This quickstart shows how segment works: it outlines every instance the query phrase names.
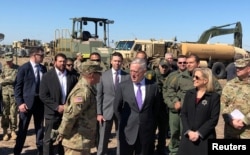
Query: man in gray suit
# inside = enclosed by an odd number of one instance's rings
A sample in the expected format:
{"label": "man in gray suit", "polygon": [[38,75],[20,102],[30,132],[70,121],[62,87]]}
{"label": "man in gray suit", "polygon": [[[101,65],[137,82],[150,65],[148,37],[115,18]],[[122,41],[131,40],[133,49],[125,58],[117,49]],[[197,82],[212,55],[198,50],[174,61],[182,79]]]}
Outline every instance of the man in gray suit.
{"label": "man in gray suit", "polygon": [[[98,146],[97,155],[104,155],[108,154],[108,144],[111,133],[113,122],[115,122],[116,132],[118,128],[117,120],[115,117],[113,107],[116,89],[116,86],[122,81],[126,81],[124,80],[129,79],[129,74],[121,70],[121,68],[123,61],[123,57],[121,53],[117,52],[116,52],[112,54],[111,59],[111,63],[112,67],[108,70],[103,73],[99,83],[97,85],[97,120],[99,123],[99,141]],[[119,151],[119,141],[117,144],[117,152],[120,152]]]}

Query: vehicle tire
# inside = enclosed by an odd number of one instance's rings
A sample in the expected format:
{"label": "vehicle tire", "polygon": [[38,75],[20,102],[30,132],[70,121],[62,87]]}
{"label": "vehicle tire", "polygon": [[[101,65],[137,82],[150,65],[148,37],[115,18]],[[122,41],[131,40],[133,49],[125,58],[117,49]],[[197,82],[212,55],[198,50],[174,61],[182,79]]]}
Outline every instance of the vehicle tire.
{"label": "vehicle tire", "polygon": [[224,64],[220,62],[217,62],[213,64],[212,68],[212,72],[215,77],[219,79],[222,79],[226,77],[226,72],[225,65]]}

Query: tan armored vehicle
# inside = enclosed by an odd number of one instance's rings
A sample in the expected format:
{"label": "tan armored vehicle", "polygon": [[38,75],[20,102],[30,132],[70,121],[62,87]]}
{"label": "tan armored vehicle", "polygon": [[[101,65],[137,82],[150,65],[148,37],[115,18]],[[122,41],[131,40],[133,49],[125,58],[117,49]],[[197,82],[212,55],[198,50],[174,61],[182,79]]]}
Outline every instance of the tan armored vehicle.
{"label": "tan armored vehicle", "polygon": [[[188,55],[192,53],[197,54],[201,59],[201,65],[204,67],[208,67],[212,69],[214,75],[219,79],[226,78],[226,67],[234,61],[234,56],[237,52],[245,56],[248,56],[248,52],[242,48],[242,27],[240,22],[236,22],[236,23],[213,27],[205,31],[201,36],[197,42],[186,42],[176,43],[176,40],[171,41],[165,40],[152,40],[154,39],[148,40],[125,40],[119,41],[115,49],[115,51],[122,53],[125,58],[126,58],[127,62],[124,67],[129,66],[130,59],[134,58],[136,51],[145,51],[148,55],[149,59],[153,66],[158,64],[159,57],[164,57],[165,53],[168,52],[173,54],[175,59],[176,59],[178,55],[182,54],[183,55]],[[234,42],[232,45],[228,44],[209,44],[207,43],[210,38],[221,35],[225,35],[227,34],[234,34]],[[235,24],[235,28],[223,28],[230,26]]]}

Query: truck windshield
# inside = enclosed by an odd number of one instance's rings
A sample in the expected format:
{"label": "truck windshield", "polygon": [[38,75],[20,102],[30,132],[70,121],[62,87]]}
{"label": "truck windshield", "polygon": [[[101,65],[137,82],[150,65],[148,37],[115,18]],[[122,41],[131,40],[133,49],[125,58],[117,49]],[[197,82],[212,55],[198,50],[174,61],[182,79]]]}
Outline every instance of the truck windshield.
{"label": "truck windshield", "polygon": [[118,50],[131,50],[134,44],[134,41],[119,41],[115,49]]}

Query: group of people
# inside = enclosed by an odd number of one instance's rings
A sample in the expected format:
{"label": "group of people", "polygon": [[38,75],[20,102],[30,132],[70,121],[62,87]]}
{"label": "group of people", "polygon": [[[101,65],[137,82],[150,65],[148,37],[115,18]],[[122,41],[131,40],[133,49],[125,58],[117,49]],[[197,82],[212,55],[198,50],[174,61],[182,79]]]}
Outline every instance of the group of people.
{"label": "group of people", "polygon": [[[170,130],[170,142],[168,146],[170,155],[195,154],[199,155],[208,153],[207,139],[216,139],[215,129],[221,112],[225,121],[224,138],[238,139],[250,137],[250,116],[249,99],[250,81],[249,77],[250,71],[250,59],[243,57],[235,61],[236,73],[235,77],[228,81],[223,89],[209,68],[200,67],[200,58],[194,54],[187,56],[179,55],[175,64],[172,54],[166,53],[165,58],[160,60],[157,67],[153,69],[149,67],[146,52],[142,51],[137,52],[135,57],[130,64],[128,72],[122,70],[123,58],[122,53],[114,52],[111,56],[111,67],[107,69],[101,60],[100,54],[96,52],[90,54],[89,60],[83,62],[80,53],[75,61],[61,53],[55,55],[53,68],[49,70],[43,65],[44,51],[41,47],[30,50],[30,60],[21,66],[14,65],[12,55],[5,54],[6,63],[0,77],[2,88],[4,112],[2,116],[1,124],[4,132],[3,140],[15,139],[14,154],[20,155],[24,145],[30,121],[33,115],[36,138],[37,154],[55,155],[53,154],[66,155],[75,154],[88,155],[92,147],[96,146],[98,155],[109,155],[108,145],[113,123],[115,127],[117,143],[116,155],[153,155],[155,151],[160,155],[166,154],[166,138]],[[234,115],[235,110],[245,116],[241,119]],[[19,113],[18,130],[16,135],[17,123],[17,108]],[[10,137],[8,131],[9,126],[11,131]],[[157,144],[155,142],[157,130]]]}

